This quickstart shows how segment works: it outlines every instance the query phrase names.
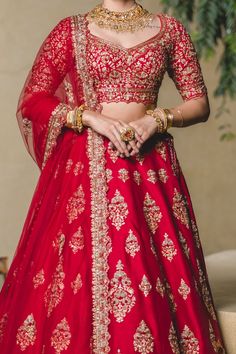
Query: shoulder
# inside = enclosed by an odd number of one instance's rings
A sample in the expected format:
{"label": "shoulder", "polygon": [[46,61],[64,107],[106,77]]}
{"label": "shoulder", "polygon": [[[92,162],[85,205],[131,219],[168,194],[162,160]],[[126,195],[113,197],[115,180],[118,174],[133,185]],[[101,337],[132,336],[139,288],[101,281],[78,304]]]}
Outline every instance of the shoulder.
{"label": "shoulder", "polygon": [[184,25],[180,20],[175,17],[165,13],[159,12],[155,14],[157,15],[155,16],[159,17],[162,26],[166,34],[169,38],[176,39],[179,37],[180,37],[183,35],[189,35]]}

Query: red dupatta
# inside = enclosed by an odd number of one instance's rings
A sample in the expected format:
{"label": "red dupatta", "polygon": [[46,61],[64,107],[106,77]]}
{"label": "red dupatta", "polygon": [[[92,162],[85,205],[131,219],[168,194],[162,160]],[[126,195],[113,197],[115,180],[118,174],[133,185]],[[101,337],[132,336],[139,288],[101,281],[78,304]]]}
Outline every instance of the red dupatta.
{"label": "red dupatta", "polygon": [[[57,143],[57,140],[65,128],[66,115],[69,110],[83,103],[91,109],[101,111],[102,106],[98,103],[92,80],[87,69],[86,56],[86,37],[85,20],[83,15],[77,15],[63,20],[53,29],[42,45],[37,55],[32,69],[29,74],[19,99],[17,111],[17,118],[27,149],[40,168],[44,168],[48,159],[53,157],[53,150]],[[87,152],[89,167],[89,176],[90,182],[92,250],[93,258],[92,262],[93,322],[93,351],[98,354],[109,351],[109,344],[110,335],[108,329],[109,321],[109,314],[106,301],[101,301],[108,292],[109,281],[107,271],[110,239],[108,233],[107,216],[108,210],[106,173],[105,168],[105,149],[103,137],[88,127],[87,144]]]}

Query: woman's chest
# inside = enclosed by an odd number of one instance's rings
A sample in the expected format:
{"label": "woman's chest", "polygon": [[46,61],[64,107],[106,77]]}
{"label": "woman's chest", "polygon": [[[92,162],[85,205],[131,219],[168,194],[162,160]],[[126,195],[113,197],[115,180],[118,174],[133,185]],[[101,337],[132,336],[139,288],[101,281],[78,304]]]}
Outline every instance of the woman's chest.
{"label": "woman's chest", "polygon": [[91,35],[88,39],[87,44],[87,58],[88,68],[91,76],[95,81],[104,80],[108,80],[107,83],[129,82],[134,84],[141,81],[143,83],[148,80],[149,82],[161,80],[166,69],[167,63],[167,55],[166,48],[159,44],[157,39],[153,38],[130,48],[126,48],[95,36]]}

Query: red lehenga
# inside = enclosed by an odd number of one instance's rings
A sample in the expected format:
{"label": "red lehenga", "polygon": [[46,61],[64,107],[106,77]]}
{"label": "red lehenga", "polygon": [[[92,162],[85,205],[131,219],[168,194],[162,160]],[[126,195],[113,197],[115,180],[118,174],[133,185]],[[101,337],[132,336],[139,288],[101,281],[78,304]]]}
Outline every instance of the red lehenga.
{"label": "red lehenga", "polygon": [[101,110],[100,101],[117,101],[155,103],[164,73],[168,72],[184,100],[196,98],[207,93],[193,44],[183,25],[171,16],[160,14],[162,26],[159,34],[140,44],[127,49],[92,35],[88,29],[87,16],[81,15],[65,18],[54,28],[42,45],[21,95],[17,115],[21,131],[28,150],[40,168],[41,172],[24,225],[19,243],[10,269],[0,295],[0,354],[30,353],[35,354],[78,354],[95,353],[130,354],[134,353],[177,354],[202,354],[225,353],[224,347],[208,281],[198,230],[187,186],[176,155],[172,134],[154,134],[143,146],[139,154],[128,158],[117,157],[108,139],[89,128],[78,134],[64,126],[67,111],[85,102],[92,109]]}

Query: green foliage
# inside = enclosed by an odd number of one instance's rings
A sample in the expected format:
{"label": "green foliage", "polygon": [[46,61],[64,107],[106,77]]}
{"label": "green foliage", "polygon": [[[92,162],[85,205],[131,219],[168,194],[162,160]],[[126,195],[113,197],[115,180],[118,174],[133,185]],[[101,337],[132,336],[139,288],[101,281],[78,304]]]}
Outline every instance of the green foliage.
{"label": "green foliage", "polygon": [[[180,19],[189,31],[190,26],[193,22],[195,27],[191,34],[197,50],[199,57],[203,57],[207,59],[213,56],[219,44],[222,43],[223,47],[223,52],[217,68],[220,73],[220,78],[217,86],[214,92],[215,97],[222,97],[225,106],[226,97],[233,99],[236,97],[236,0],[165,0],[161,0],[164,7],[164,11],[172,10],[173,15]],[[230,140],[234,134],[230,132],[226,133],[222,133],[221,140]],[[217,117],[225,110],[221,108],[218,109]]]}

